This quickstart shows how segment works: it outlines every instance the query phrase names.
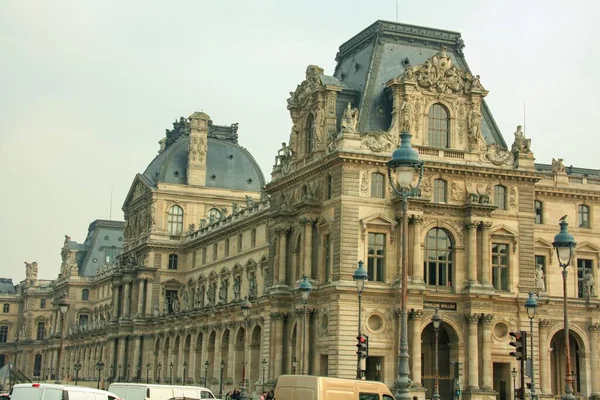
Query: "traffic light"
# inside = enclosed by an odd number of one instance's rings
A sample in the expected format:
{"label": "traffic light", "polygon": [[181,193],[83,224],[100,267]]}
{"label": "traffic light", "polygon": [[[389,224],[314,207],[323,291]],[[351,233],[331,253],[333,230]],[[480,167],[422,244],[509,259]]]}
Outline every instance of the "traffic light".
{"label": "traffic light", "polygon": [[527,349],[526,332],[515,331],[513,332],[509,332],[509,334],[514,340],[508,343],[509,345],[515,347],[515,351],[508,353],[519,361],[527,359]]}
{"label": "traffic light", "polygon": [[367,358],[368,356],[368,336],[366,335],[361,335],[357,336],[357,353],[360,358]]}

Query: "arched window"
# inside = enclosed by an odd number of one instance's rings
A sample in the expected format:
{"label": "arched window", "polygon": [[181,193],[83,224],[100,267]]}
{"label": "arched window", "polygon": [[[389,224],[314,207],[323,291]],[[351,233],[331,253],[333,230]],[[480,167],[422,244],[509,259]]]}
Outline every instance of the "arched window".
{"label": "arched window", "polygon": [[448,287],[452,287],[453,271],[453,250],[452,241],[449,235],[443,229],[435,228],[428,231],[425,241],[424,278],[427,285],[433,286]]}
{"label": "arched window", "polygon": [[313,152],[314,151],[315,143],[315,129],[314,118],[312,114],[309,116],[307,120],[306,127],[306,153],[308,154]]}
{"label": "arched window", "polygon": [[171,254],[169,255],[168,264],[168,269],[171,270],[177,270],[178,266],[178,255],[176,254]]}
{"label": "arched window", "polygon": [[541,201],[536,200],[534,203],[535,213],[535,223],[538,224],[543,224],[543,205]]}
{"label": "arched window", "polygon": [[385,183],[384,175],[379,173],[371,173],[371,197],[378,198],[385,198],[385,190],[384,181]]}
{"label": "arched window", "polygon": [[433,183],[433,201],[436,203],[444,203],[447,201],[446,198],[446,183],[444,180],[440,179],[436,179]]}
{"label": "arched window", "polygon": [[586,205],[579,205],[578,208],[578,226],[584,228],[588,228],[590,227],[589,216],[589,207]]}
{"label": "arched window", "polygon": [[179,205],[174,205],[169,209],[168,216],[167,227],[169,235],[174,236],[181,236],[183,229],[183,210]]}
{"label": "arched window", "polygon": [[82,300],[84,301],[88,301],[89,299],[89,290],[87,289],[83,289],[82,292]]}
{"label": "arched window", "polygon": [[494,205],[497,205],[499,210],[505,210],[507,209],[506,204],[506,189],[504,186],[500,185],[496,185],[495,187],[494,185]]}
{"label": "arched window", "polygon": [[429,110],[428,123],[428,135],[429,145],[434,147],[445,148],[449,147],[449,115],[447,110],[443,105],[436,103],[431,106]]}

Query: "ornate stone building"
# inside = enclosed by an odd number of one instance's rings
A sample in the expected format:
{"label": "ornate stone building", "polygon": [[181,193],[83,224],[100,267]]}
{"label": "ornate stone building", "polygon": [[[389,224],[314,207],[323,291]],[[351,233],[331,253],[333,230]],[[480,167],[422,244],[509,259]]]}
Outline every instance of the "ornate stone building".
{"label": "ornate stone building", "polygon": [[[103,361],[102,378],[205,383],[218,391],[222,373],[226,390],[239,386],[245,369],[252,390],[286,373],[305,373],[352,378],[355,374],[358,301],[352,275],[358,260],[364,260],[369,276],[362,302],[363,330],[370,337],[366,376],[393,385],[397,370],[400,294],[400,204],[388,188],[386,164],[402,130],[407,130],[426,167],[420,197],[409,201],[408,257],[409,261],[409,346],[413,395],[430,398],[433,385],[433,309],[440,307],[444,319],[440,333],[440,388],[443,399],[451,397],[451,362],[460,362],[462,395],[472,399],[511,398],[511,369],[520,367],[510,355],[509,330],[530,330],[524,303],[529,292],[537,293],[539,307],[534,326],[534,368],[539,396],[551,398],[564,392],[564,345],[561,270],[551,245],[561,216],[566,215],[578,245],[567,281],[571,327],[570,338],[576,396],[600,397],[599,350],[600,303],[594,283],[600,259],[600,171],[565,166],[560,158],[549,165],[534,163],[533,145],[518,126],[508,147],[484,100],[488,92],[466,63],[460,33],[379,21],[341,45],[333,77],[313,64],[287,102],[292,124],[290,136],[276,156],[270,182],[265,185],[263,176],[250,154],[237,144],[237,125],[217,126],[202,112],[174,124],[146,171],[136,176],[124,204],[125,222],[120,260],[88,277],[68,275],[65,265],[60,278],[30,293],[22,282],[15,293],[1,294],[23,306],[41,291],[50,299],[66,292],[73,303],[66,318],[62,367],[82,363],[81,377],[96,378],[96,362]],[[43,368],[57,368],[58,336],[36,341],[28,327],[21,341],[14,340],[25,319],[9,320],[9,344],[4,353],[29,375],[36,375],[36,356],[40,355]],[[297,285],[305,274],[313,285],[305,314]],[[253,307],[245,320],[239,304],[247,296]],[[80,302],[81,290],[90,290],[88,303]],[[55,305],[44,318],[58,320]]]}

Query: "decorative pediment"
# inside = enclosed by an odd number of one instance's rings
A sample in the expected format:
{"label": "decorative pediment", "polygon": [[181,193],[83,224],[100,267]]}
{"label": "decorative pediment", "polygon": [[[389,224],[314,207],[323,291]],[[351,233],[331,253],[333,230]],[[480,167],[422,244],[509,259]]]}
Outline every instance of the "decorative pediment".
{"label": "decorative pediment", "polygon": [[596,266],[600,268],[600,247],[590,242],[586,241],[578,244],[575,249],[575,257],[583,258],[587,255],[588,257],[592,256],[596,256]]}
{"label": "decorative pediment", "polygon": [[427,60],[422,65],[414,66],[407,66],[401,78],[402,82],[414,82],[420,87],[435,93],[462,93],[475,91],[479,92],[486,93],[485,89],[481,86],[479,75],[474,76],[468,72],[454,66],[452,60],[446,52],[446,48],[442,47],[440,51],[435,55]]}
{"label": "decorative pediment", "polygon": [[134,181],[130,188],[125,200],[124,204],[124,208],[129,204],[134,201],[148,193],[152,190],[149,184],[147,183],[142,175],[138,173],[134,179]]}
{"label": "decorative pediment", "polygon": [[85,307],[83,307],[79,309],[75,312],[79,315],[82,314],[93,314],[93,310],[91,308]]}
{"label": "decorative pediment", "polygon": [[536,248],[540,248],[552,250],[554,248],[553,247],[552,243],[544,239],[540,238],[536,238],[534,242],[534,245]]}
{"label": "decorative pediment", "polygon": [[175,287],[179,288],[185,285],[181,282],[175,279],[171,279],[161,283],[162,287],[164,288],[171,287]]}
{"label": "decorative pediment", "polygon": [[361,225],[362,235],[362,240],[365,241],[366,234],[369,228],[379,228],[388,229],[391,231],[390,238],[391,243],[393,243],[395,234],[395,228],[398,222],[388,217],[383,214],[379,213],[363,219],[360,221]]}
{"label": "decorative pediment", "polygon": [[518,232],[515,230],[503,224],[493,227],[490,231],[491,235],[497,238],[502,238],[513,241],[514,245],[513,249],[513,253],[516,253],[518,242]]}
{"label": "decorative pediment", "polygon": [[324,70],[318,66],[314,65],[309,65],[306,70],[306,79],[300,84],[299,84],[294,92],[290,92],[290,97],[287,101],[288,103],[287,110],[294,108],[301,108],[312,101],[312,93],[321,86],[320,75],[324,75]]}
{"label": "decorative pediment", "polygon": [[318,232],[322,234],[327,232],[331,232],[333,226],[333,222],[329,217],[324,214],[321,214],[316,225]]}

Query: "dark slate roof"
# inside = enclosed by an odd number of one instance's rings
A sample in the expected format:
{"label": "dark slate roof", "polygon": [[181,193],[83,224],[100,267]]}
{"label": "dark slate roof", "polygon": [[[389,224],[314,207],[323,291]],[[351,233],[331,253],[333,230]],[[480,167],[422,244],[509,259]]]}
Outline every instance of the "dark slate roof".
{"label": "dark slate roof", "polygon": [[106,249],[115,249],[116,253],[120,253],[122,247],[124,222],[120,221],[102,220],[96,220],[90,224],[86,239],[82,245],[73,241],[74,245],[70,244],[70,248],[78,250],[76,257],[80,276],[95,276],[100,267],[106,265]]}
{"label": "dark slate roof", "polygon": [[[565,172],[569,175],[579,175],[587,177],[593,177],[597,178],[600,177],[600,169],[592,169],[576,167],[571,165],[565,167]],[[535,169],[541,172],[552,173],[552,164],[547,164],[535,163]]]}
{"label": "dark slate roof", "polygon": [[[207,168],[205,186],[207,187],[258,192],[265,184],[264,176],[256,161],[248,151],[233,141],[222,139],[218,137],[208,137],[207,146],[206,164]],[[147,178],[153,188],[159,182],[163,182],[187,185],[187,165],[189,141],[189,137],[183,136],[155,157],[143,174]]]}
{"label": "dark slate roof", "polygon": [[[404,70],[403,62],[407,57],[411,66],[420,65],[440,51],[441,46],[445,46],[447,53],[459,68],[471,72],[462,52],[464,44],[460,34],[461,33],[379,20],[340,46],[336,59],[337,63],[334,76],[344,84],[360,93],[357,105],[360,109],[358,130],[362,132],[387,129],[389,125],[388,113],[376,112],[381,107],[390,111],[392,106],[385,92],[385,83],[403,74]],[[483,101],[482,108],[482,133],[487,143],[497,143],[506,149],[506,144],[487,106]]]}
{"label": "dark slate roof", "polygon": [[11,278],[0,278],[0,293],[16,293],[16,290]]}

